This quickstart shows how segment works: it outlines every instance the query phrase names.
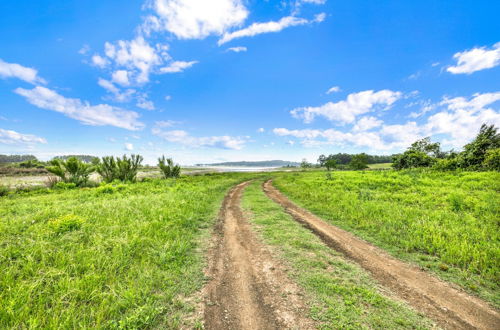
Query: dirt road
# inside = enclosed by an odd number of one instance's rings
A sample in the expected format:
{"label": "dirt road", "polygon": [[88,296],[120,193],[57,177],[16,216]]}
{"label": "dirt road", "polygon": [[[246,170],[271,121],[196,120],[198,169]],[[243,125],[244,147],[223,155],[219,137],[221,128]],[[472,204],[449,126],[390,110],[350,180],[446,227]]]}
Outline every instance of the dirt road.
{"label": "dirt road", "polygon": [[500,329],[500,317],[497,311],[481,300],[455,288],[418,268],[403,262],[392,257],[382,250],[356,237],[352,234],[327,223],[305,210],[295,205],[276,189],[270,180],[263,184],[264,192],[273,200],[281,205],[292,216],[319,236],[329,246],[343,253],[366,269],[383,285],[389,288],[397,295],[405,300],[415,308],[436,321],[440,326],[450,329]]}
{"label": "dirt road", "polygon": [[204,324],[206,329],[315,329],[313,322],[306,318],[307,310],[303,302],[303,297],[297,285],[290,281],[286,275],[284,267],[275,260],[270,252],[257,238],[245,218],[239,205],[242,191],[249,182],[234,187],[227,195],[221,209],[212,248],[209,254],[209,262],[207,274],[211,279],[205,288]]}

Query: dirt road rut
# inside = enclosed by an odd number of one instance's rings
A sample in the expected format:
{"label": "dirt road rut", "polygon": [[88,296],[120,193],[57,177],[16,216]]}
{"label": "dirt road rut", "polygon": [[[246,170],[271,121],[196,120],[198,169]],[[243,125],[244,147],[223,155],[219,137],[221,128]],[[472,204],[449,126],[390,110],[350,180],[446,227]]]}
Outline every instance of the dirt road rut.
{"label": "dirt road rut", "polygon": [[373,277],[385,286],[391,289],[394,293],[408,302],[416,309],[424,313],[429,317],[433,319],[442,327],[452,329],[500,329],[500,317],[497,311],[481,300],[457,289],[414,266],[405,263],[392,257],[380,249],[356,237],[350,233],[327,223],[305,210],[295,205],[276,189],[270,180],[263,184],[264,192],[273,200],[282,206],[292,216],[319,236],[329,246],[343,253],[350,258],[372,273]]}
{"label": "dirt road rut", "polygon": [[303,303],[303,298],[297,285],[290,281],[285,273],[284,267],[276,261],[266,247],[262,245],[253,232],[249,224],[246,220],[239,205],[242,192],[248,182],[235,187],[229,192],[224,201],[221,209],[212,247],[209,256],[208,275],[211,279],[205,288],[204,324],[206,329],[315,329],[313,322],[305,317],[307,310]]}

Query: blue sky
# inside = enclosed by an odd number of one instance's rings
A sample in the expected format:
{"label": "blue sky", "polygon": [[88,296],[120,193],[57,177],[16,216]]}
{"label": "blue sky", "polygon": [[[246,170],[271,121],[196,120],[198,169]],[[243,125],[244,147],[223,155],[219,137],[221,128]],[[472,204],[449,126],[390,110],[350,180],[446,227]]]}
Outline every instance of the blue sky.
{"label": "blue sky", "polygon": [[125,153],[140,153],[150,164],[163,153],[184,164],[231,160],[308,159],[314,162],[320,153],[355,152],[389,154],[403,150],[416,139],[429,136],[442,143],[445,149],[458,149],[473,137],[483,122],[500,125],[500,1],[371,1],[295,0],[291,1],[197,0],[62,1],[40,0],[36,1],[2,1],[0,5],[0,153],[31,153],[43,159],[62,154],[119,155]]}

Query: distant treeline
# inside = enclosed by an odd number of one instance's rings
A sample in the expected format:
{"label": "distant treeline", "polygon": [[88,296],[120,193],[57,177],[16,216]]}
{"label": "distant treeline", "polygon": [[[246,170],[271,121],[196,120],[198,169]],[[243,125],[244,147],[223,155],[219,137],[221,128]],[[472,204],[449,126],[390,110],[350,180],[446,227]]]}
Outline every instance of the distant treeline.
{"label": "distant treeline", "polygon": [[[327,156],[323,155],[319,155],[318,162],[320,164],[324,164],[328,160],[335,160],[336,164],[341,165],[346,165],[350,163],[355,155],[353,154],[341,153],[336,154],[331,154]],[[366,155],[366,160],[367,164],[391,163],[393,160],[393,155]]]}
{"label": "distant treeline", "polygon": [[226,162],[206,164],[197,164],[197,166],[232,166],[253,167],[278,167],[295,166],[299,166],[301,163],[291,161],[275,160],[271,160],[267,161],[246,161]]}
{"label": "distant treeline", "polygon": [[32,160],[37,160],[35,156],[31,155],[6,155],[0,154],[0,163],[11,163],[22,162]]}

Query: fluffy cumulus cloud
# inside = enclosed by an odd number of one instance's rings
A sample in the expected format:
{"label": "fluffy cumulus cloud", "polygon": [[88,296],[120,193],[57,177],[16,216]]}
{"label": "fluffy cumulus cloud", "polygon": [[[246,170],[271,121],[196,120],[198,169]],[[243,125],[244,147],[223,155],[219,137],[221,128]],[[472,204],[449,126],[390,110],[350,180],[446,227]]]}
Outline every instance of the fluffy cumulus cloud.
{"label": "fluffy cumulus cloud", "polygon": [[279,21],[273,21],[262,23],[254,23],[247,27],[242,29],[231,32],[226,32],[218,42],[219,45],[226,43],[238,38],[247,37],[251,37],[260,34],[266,33],[279,32],[286,28],[294,26],[309,24],[315,22],[320,22],[324,20],[325,14],[317,14],[314,20],[309,20],[293,16],[282,17]]}
{"label": "fluffy cumulus cloud", "polygon": [[191,67],[195,64],[199,62],[197,61],[188,61],[190,62],[184,61],[175,61],[166,66],[167,67],[162,67],[160,70],[161,73],[175,73],[182,72],[186,69]]}
{"label": "fluffy cumulus cloud", "polygon": [[17,131],[1,129],[0,127],[0,143],[5,144],[28,144],[43,143],[43,144],[47,143],[45,139],[34,135],[18,133]]}
{"label": "fluffy cumulus cloud", "polygon": [[38,86],[32,89],[17,88],[14,92],[24,97],[28,102],[40,108],[61,113],[70,118],[75,119],[86,125],[99,126],[104,126],[106,125],[118,127],[130,130],[137,130],[143,128],[144,125],[138,121],[138,113],[111,106],[106,104],[92,105],[75,98],[67,98],[48,88]]}
{"label": "fluffy cumulus cloud", "polygon": [[428,136],[432,136],[440,141],[447,147],[460,148],[474,138],[483,123],[492,124],[500,126],[500,112],[497,105],[500,100],[500,92],[476,94],[468,98],[464,97],[446,98],[431,106],[438,111],[427,118],[421,124],[411,121],[401,124],[387,125],[382,120],[369,116],[365,116],[354,120],[351,128],[344,131],[333,129],[300,129],[292,130],[285,128],[274,128],[273,133],[278,136],[298,138],[304,146],[310,147],[324,145],[352,146],[377,151],[399,151],[407,147],[416,140]]}
{"label": "fluffy cumulus cloud", "polygon": [[151,2],[150,7],[154,10],[154,14],[147,17],[141,29],[147,34],[153,31],[167,31],[173,34],[180,39],[201,39],[211,35],[220,35],[232,27],[239,26],[244,22],[248,15],[248,11],[241,0],[155,0]]}
{"label": "fluffy cumulus cloud", "polygon": [[353,123],[358,115],[374,111],[381,108],[386,110],[395,102],[402,97],[402,93],[389,90],[385,90],[377,91],[369,90],[360,92],[349,94],[346,99],[338,102],[329,102],[323,105],[316,107],[302,107],[294,109],[291,112],[292,116],[296,118],[301,119],[306,123],[311,123],[316,116],[321,116],[331,121],[336,121],[342,123]]}
{"label": "fluffy cumulus cloud", "polygon": [[160,137],[169,142],[177,143],[183,145],[190,147],[211,147],[216,148],[238,150],[242,149],[247,141],[246,139],[241,137],[222,136],[196,137],[192,136],[187,132],[183,130],[164,130],[160,127],[157,126],[152,129],[153,134]]}
{"label": "fluffy cumulus cloud", "polygon": [[483,47],[475,48],[461,52],[456,53],[453,57],[457,62],[455,66],[448,66],[447,71],[453,74],[470,74],[474,72],[495,67],[500,65],[500,42],[498,42],[490,49]]}
{"label": "fluffy cumulus cloud", "polygon": [[44,84],[46,83],[43,79],[38,76],[38,71],[32,68],[26,67],[16,63],[8,63],[0,59],[0,78],[16,78],[27,82],[33,84]]}

